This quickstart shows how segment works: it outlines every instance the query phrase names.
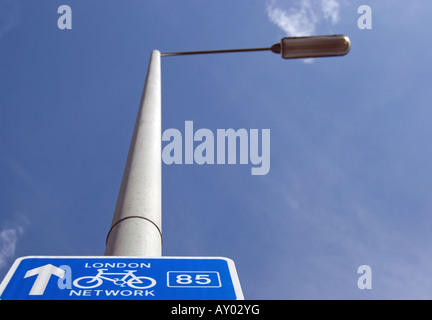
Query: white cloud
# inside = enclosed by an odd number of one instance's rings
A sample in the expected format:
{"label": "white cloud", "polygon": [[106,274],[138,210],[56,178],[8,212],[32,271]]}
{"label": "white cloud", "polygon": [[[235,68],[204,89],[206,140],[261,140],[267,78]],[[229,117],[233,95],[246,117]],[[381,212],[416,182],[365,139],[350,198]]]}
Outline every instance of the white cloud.
{"label": "white cloud", "polygon": [[289,1],[290,4],[287,8],[286,1],[276,0],[272,0],[267,3],[267,12],[269,19],[285,32],[289,36],[304,36],[314,34],[317,26],[321,21],[329,21],[333,25],[339,22],[340,18],[340,3],[336,0],[305,0]]}
{"label": "white cloud", "polygon": [[19,23],[20,19],[20,9],[19,5],[16,1],[12,0],[0,0],[0,38],[3,36]]}
{"label": "white cloud", "polygon": [[15,250],[17,239],[17,234],[20,230],[10,229],[5,229],[0,232],[0,267],[1,267],[5,266],[9,258],[13,256],[15,254]]}
{"label": "white cloud", "polygon": [[26,226],[30,223],[27,219],[23,217],[21,223],[15,227],[5,228],[0,231],[0,268],[6,267],[9,262],[9,259],[13,257],[15,254],[16,245],[19,238],[24,232]]}
{"label": "white cloud", "polygon": [[338,1],[336,0],[322,0],[321,3],[321,7],[324,15],[324,19],[331,20],[332,24],[336,24],[339,20],[340,19],[339,14],[339,9],[340,5]]}
{"label": "white cloud", "polygon": [[316,19],[310,7],[310,1],[306,0],[302,0],[299,8],[295,10],[291,9],[289,12],[285,12],[282,8],[271,5],[267,7],[268,15],[271,21],[281,28],[287,35],[294,36],[303,36],[312,34],[315,30]]}

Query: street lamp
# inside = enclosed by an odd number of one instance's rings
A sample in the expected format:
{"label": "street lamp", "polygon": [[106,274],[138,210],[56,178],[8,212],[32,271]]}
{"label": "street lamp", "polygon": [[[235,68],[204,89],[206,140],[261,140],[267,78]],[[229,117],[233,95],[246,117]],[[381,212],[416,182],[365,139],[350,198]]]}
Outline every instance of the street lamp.
{"label": "street lamp", "polygon": [[266,48],[238,49],[160,53],[157,49],[152,52],[134,129],[118,196],[111,226],[106,239],[106,245],[105,256],[125,256],[158,257],[162,255],[161,198],[161,96],[161,77],[160,56],[167,56],[258,51],[270,51],[280,54],[285,59],[339,56],[347,54],[350,49],[350,39],[343,35],[333,35],[329,36],[293,37],[282,38],[280,43]]}
{"label": "street lamp", "polygon": [[349,38],[344,35],[332,35],[326,36],[300,37],[288,37],[281,39],[281,43],[272,46],[272,51],[281,54],[282,58],[286,59],[301,58],[330,57],[328,56],[341,56],[345,55],[349,52],[351,44]]}
{"label": "street lamp", "polygon": [[177,52],[161,53],[161,56],[168,56],[191,55],[200,54],[223,53],[245,52],[258,51],[271,51],[275,53],[280,53],[282,58],[286,59],[303,58],[310,58],[336,56],[342,56],[347,54],[350,49],[350,41],[348,37],[344,35],[325,35],[323,36],[288,37],[281,38],[281,42],[270,47],[258,48],[236,49],[199,51]]}

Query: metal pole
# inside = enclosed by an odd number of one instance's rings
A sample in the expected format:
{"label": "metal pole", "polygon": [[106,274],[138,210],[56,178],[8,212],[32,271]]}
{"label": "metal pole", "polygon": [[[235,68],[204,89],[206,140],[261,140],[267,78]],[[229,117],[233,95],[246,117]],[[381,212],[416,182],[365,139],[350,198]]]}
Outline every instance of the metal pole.
{"label": "metal pole", "polygon": [[274,50],[274,46],[272,47],[258,48],[254,48],[234,49],[212,50],[198,51],[176,52],[173,52],[161,53],[161,56],[171,56],[188,55],[205,54],[226,53],[245,52],[266,51],[271,51],[276,52],[272,50]]}
{"label": "metal pole", "polygon": [[161,215],[161,82],[160,51],[154,50],[151,55],[149,66],[131,142],[126,164],[115,209],[111,227],[107,235],[105,255],[110,256],[126,256],[157,257],[162,255]]}

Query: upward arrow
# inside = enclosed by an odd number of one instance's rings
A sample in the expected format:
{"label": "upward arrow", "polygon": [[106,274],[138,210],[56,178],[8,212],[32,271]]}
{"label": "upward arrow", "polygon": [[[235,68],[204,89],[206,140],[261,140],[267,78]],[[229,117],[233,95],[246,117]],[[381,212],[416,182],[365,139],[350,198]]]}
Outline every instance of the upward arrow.
{"label": "upward arrow", "polygon": [[60,278],[64,278],[65,271],[50,264],[46,265],[32,269],[26,272],[24,278],[26,278],[37,275],[37,277],[30,291],[29,295],[43,295],[47,285],[52,275],[54,275]]}

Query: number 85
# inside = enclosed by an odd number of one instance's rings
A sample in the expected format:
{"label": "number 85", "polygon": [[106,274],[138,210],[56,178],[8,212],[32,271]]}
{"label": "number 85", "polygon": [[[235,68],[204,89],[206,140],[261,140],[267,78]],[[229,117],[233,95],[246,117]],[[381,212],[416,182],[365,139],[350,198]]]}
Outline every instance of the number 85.
{"label": "number 85", "polygon": [[192,276],[187,274],[181,274],[176,276],[176,282],[180,284],[190,284],[194,281],[196,284],[205,285],[210,283],[211,282],[210,275],[208,274],[201,274],[195,275],[195,279],[192,279]]}

